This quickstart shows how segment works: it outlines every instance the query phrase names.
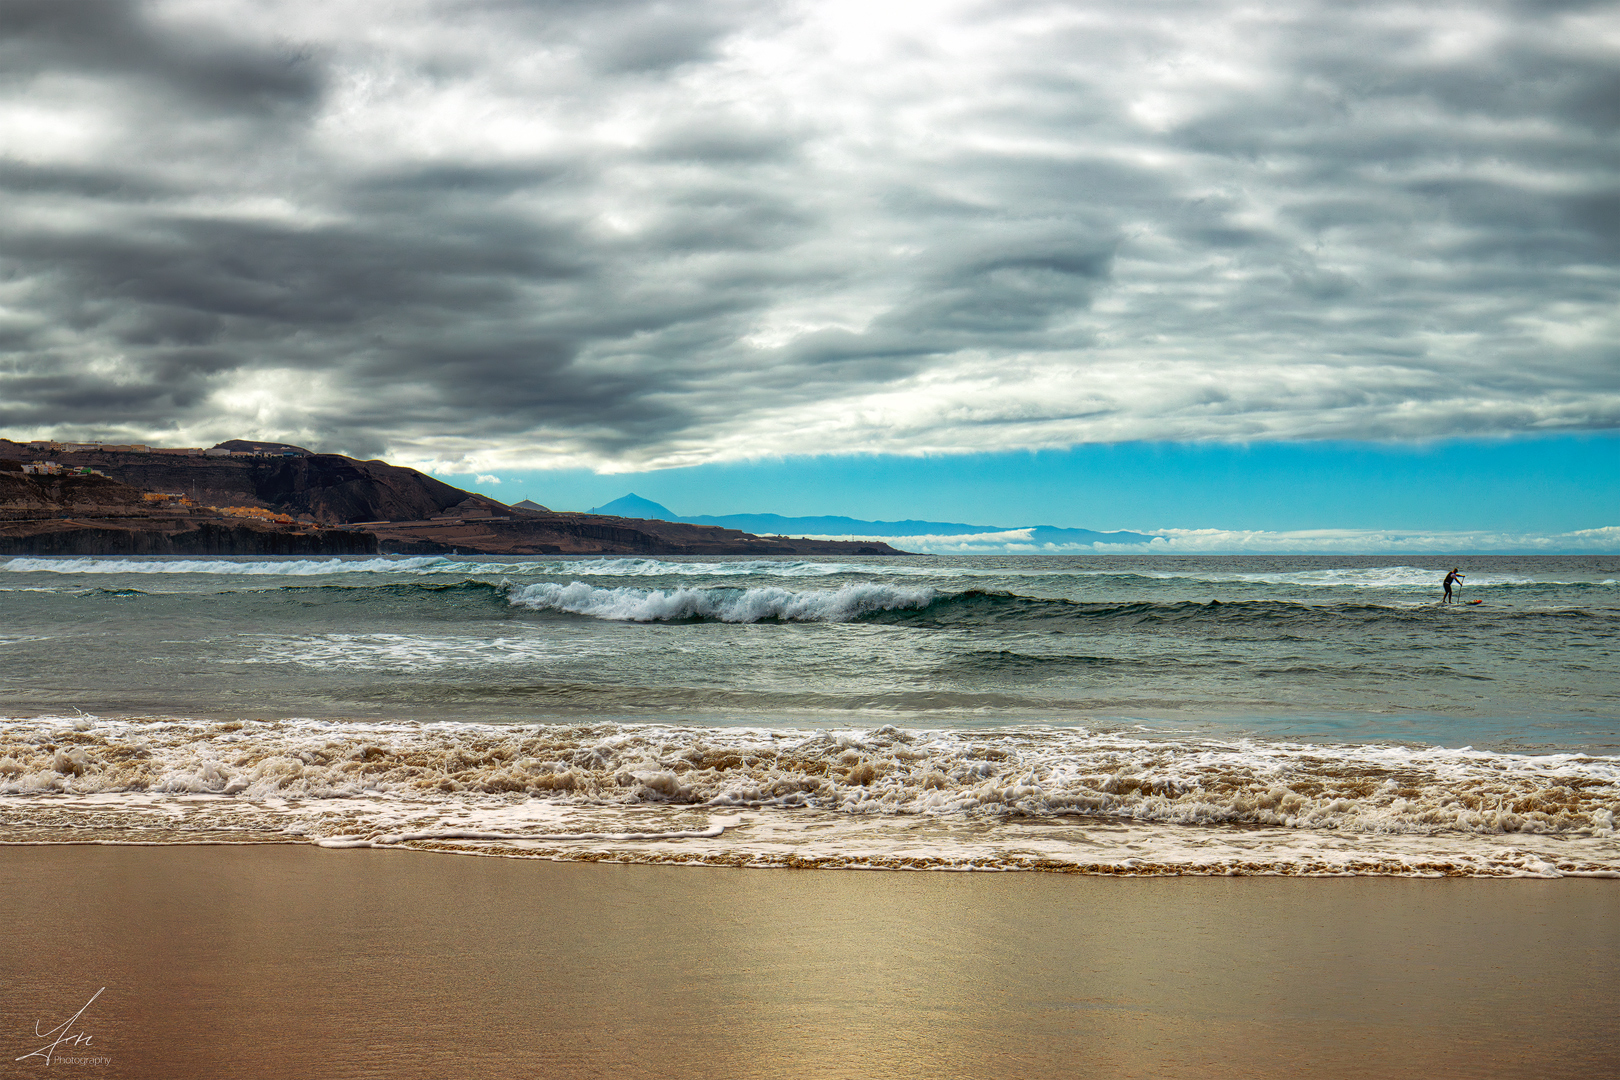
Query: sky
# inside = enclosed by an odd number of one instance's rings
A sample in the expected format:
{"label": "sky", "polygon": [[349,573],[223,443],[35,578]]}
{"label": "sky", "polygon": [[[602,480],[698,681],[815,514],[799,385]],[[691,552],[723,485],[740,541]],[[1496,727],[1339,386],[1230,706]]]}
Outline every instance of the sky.
{"label": "sky", "polygon": [[364,2],[12,0],[0,7],[0,435],[194,445],[252,437],[413,465],[502,497],[582,510],[632,490],[688,513],[779,512],[1143,529],[1569,532],[1620,525],[1620,14],[1612,4],[1474,0],[1464,3],[982,2]]}

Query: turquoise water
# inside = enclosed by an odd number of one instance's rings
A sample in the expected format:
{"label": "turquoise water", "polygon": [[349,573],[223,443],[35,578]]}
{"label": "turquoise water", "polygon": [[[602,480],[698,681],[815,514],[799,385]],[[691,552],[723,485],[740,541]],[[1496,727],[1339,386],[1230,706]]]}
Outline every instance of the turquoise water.
{"label": "turquoise water", "polygon": [[1471,557],[1460,604],[1438,603],[1445,563],[1409,559],[1022,557],[789,560],[691,559],[7,560],[0,577],[0,832],[9,842],[317,843],[330,848],[397,847],[501,856],[757,866],[1064,870],[1136,874],[1620,876],[1620,658],[1620,559]]}
{"label": "turquoise water", "polygon": [[324,560],[14,559],[0,563],[4,707],[11,713],[161,714],[226,718],[283,716],[527,721],[584,717],[762,724],[899,722],[954,725],[1127,722],[1167,731],[1247,730],[1277,738],[1380,740],[1611,753],[1620,745],[1620,560],[1612,557],[1481,557],[1467,560],[1461,604],[1437,604],[1446,563],[1408,558],[1006,556],[837,560],[418,558]]}

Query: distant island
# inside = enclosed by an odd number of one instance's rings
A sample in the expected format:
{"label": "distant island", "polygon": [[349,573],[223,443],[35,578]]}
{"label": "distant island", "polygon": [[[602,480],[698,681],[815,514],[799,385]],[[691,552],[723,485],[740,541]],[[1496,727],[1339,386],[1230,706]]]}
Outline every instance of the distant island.
{"label": "distant island", "polygon": [[773,514],[752,514],[679,516],[662,505],[632,493],[592,510],[590,514],[609,514],[739,529],[757,534],[856,537],[964,536],[1014,532],[1027,533],[1029,543],[1041,545],[1145,544],[1157,538],[1153,535],[1124,531],[1108,532],[1046,526],[1003,526],[909,520],[895,521],[869,521],[840,516],[789,517]]}
{"label": "distant island", "polygon": [[389,554],[897,555],[902,553],[882,542],[846,542],[757,536],[738,529],[624,515],[556,512],[530,501],[515,507],[454,487],[410,468],[313,451],[289,444],[230,439],[211,447],[166,448],[135,444],[0,441],[0,555],[326,555]]}

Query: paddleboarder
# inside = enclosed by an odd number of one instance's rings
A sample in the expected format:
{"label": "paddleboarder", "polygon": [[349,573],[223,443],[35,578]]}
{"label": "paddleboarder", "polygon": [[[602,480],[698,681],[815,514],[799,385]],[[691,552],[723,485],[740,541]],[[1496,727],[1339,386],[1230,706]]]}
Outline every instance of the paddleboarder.
{"label": "paddleboarder", "polygon": [[1460,574],[1458,568],[1454,567],[1445,577],[1443,581],[1444,593],[1442,603],[1452,603],[1455,599],[1453,591],[1454,585],[1460,586],[1465,576]]}

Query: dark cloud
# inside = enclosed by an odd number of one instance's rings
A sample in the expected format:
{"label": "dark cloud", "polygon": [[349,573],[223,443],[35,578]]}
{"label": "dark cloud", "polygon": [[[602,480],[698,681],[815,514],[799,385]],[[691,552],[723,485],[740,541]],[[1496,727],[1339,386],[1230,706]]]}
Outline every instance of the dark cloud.
{"label": "dark cloud", "polygon": [[1477,1],[1444,8],[1299,2],[1287,7],[1040,3],[901,6],[642,2],[168,5],[53,1],[0,4],[0,422],[9,434],[197,440],[252,436],[422,461],[630,466],[777,453],[998,449],[1134,438],[1405,438],[1612,427],[1620,422],[1620,55],[1608,6]]}
{"label": "dark cloud", "polygon": [[12,85],[51,75],[87,76],[117,81],[169,95],[203,116],[216,111],[246,114],[310,109],[319,103],[322,74],[311,50],[280,41],[262,42],[234,38],[226,20],[206,25],[160,25],[149,19],[143,6],[115,0],[10,0],[0,7],[0,71]]}

